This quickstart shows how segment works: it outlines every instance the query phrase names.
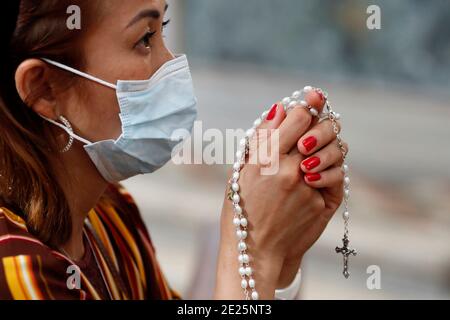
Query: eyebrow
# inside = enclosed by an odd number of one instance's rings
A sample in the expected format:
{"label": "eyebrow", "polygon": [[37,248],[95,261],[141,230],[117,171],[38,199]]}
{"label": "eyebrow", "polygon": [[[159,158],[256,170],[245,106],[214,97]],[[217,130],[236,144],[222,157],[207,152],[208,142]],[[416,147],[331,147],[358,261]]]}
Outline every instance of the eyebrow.
{"label": "eyebrow", "polygon": [[[161,12],[155,9],[146,9],[137,14],[130,22],[127,26],[126,28],[128,28],[140,21],[140,20],[148,18],[153,19],[159,19],[161,16]],[[169,6],[166,2],[164,10],[165,13],[168,10]]]}

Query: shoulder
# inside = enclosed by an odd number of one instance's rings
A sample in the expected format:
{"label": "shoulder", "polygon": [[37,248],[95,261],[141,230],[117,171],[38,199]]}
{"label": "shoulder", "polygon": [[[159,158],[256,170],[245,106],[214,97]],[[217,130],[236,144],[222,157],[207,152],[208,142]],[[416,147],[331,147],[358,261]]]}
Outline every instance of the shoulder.
{"label": "shoulder", "polygon": [[28,232],[25,223],[18,215],[6,208],[0,208],[0,300],[30,300],[53,299],[79,299],[85,297],[83,290],[77,291],[69,290],[66,283],[68,266],[72,265],[65,257],[48,247]]}
{"label": "shoulder", "polygon": [[[89,216],[89,219],[96,234],[110,234],[112,237],[98,237],[105,247],[109,247],[109,238],[117,243],[125,243],[124,247],[129,249],[129,256],[140,272],[147,284],[152,284],[147,286],[147,298],[162,299],[181,299],[181,295],[169,285],[156,256],[156,252],[140,212],[133,198],[127,190],[120,184],[111,184],[108,189],[103,198]],[[104,232],[101,230],[114,230],[114,232]]]}
{"label": "shoulder", "polygon": [[2,207],[0,210],[0,259],[7,256],[35,254],[47,254],[51,249],[50,249],[28,231],[25,221],[18,215],[6,208]]}

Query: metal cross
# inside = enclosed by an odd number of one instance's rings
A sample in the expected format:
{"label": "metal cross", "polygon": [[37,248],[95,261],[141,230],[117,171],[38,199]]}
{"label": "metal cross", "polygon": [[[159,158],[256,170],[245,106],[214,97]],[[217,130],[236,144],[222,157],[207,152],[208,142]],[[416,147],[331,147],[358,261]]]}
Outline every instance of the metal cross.
{"label": "metal cross", "polygon": [[340,248],[341,247],[336,247],[336,253],[342,253],[343,257],[343,274],[345,278],[347,278],[351,275],[348,271],[348,258],[351,254],[354,256],[358,255],[357,254],[356,250],[348,248],[349,242],[347,235],[345,234],[343,240],[342,238],[343,244],[344,245]]}

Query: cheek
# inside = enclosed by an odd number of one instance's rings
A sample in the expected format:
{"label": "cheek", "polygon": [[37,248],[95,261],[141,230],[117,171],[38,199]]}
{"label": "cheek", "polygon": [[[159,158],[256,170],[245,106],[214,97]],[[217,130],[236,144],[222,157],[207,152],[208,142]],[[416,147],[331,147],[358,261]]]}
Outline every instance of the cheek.
{"label": "cheek", "polygon": [[77,107],[78,111],[79,126],[80,134],[87,139],[91,141],[98,141],[112,139],[117,139],[121,134],[121,123],[119,115],[120,110],[115,91],[111,89],[97,85],[93,85],[87,90],[86,90]]}

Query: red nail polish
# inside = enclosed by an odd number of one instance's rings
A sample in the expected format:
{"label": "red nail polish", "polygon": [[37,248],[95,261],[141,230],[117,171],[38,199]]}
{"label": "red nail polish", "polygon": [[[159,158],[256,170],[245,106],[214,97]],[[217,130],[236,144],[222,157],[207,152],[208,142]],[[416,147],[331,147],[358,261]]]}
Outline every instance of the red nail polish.
{"label": "red nail polish", "polygon": [[305,175],[306,179],[310,182],[312,182],[317,181],[321,179],[321,175],[318,173],[308,173],[306,174]]}
{"label": "red nail polish", "polygon": [[325,98],[322,92],[321,92],[317,90],[316,89],[316,93],[319,95],[321,102],[325,103],[323,102],[325,102]]}
{"label": "red nail polish", "polygon": [[312,149],[316,147],[317,143],[317,139],[314,137],[312,136],[307,138],[302,142],[304,146],[308,152],[312,150]]}
{"label": "red nail polish", "polygon": [[302,164],[307,170],[311,170],[317,167],[321,162],[319,157],[312,157],[308,159],[307,159],[302,162]]}
{"label": "red nail polish", "polygon": [[276,115],[277,111],[278,104],[274,104],[271,109],[267,117],[267,120],[273,120]]}

